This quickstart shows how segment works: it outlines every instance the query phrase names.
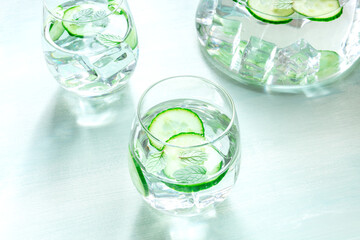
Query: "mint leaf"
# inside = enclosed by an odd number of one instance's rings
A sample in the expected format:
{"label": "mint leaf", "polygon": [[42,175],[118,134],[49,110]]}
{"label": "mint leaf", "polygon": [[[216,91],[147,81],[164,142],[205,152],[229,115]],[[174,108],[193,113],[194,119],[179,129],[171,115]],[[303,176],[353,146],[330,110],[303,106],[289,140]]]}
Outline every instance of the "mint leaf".
{"label": "mint leaf", "polygon": [[206,172],[206,168],[202,166],[192,165],[194,166],[188,166],[184,168],[178,170],[174,172],[173,177],[178,181],[184,183],[194,183],[204,181],[207,179]]}
{"label": "mint leaf", "polygon": [[97,33],[96,39],[102,44],[106,46],[111,46],[109,47],[115,46],[120,44],[123,40],[120,36],[111,34],[103,34],[99,33],[98,35]]}
{"label": "mint leaf", "polygon": [[95,11],[91,8],[86,8],[88,9],[83,9],[78,12],[76,12],[73,16],[73,20],[78,21],[88,21],[92,19],[94,12]]}
{"label": "mint leaf", "polygon": [[290,9],[292,8],[293,0],[275,0],[274,3],[274,8],[279,9]]}
{"label": "mint leaf", "polygon": [[155,174],[159,172],[164,169],[165,165],[165,159],[164,152],[158,152],[160,153],[156,153],[150,154],[144,164],[146,171],[150,173]]}
{"label": "mint leaf", "polygon": [[104,27],[105,28],[109,22],[109,19],[105,16],[107,16],[107,14],[105,10],[98,10],[100,11],[96,11],[93,17],[94,20],[98,20],[94,22],[93,21],[93,25],[101,27]]}
{"label": "mint leaf", "polygon": [[85,8],[87,9],[83,9],[73,15],[73,20],[78,22],[95,21],[92,23],[94,26],[103,27],[105,28],[109,22],[109,19],[105,16],[107,16],[107,12],[104,10],[94,11],[94,9],[90,8]]}
{"label": "mint leaf", "polygon": [[194,150],[190,151],[184,151],[180,152],[179,157],[182,161],[188,164],[202,165],[207,158],[207,153],[197,150]]}

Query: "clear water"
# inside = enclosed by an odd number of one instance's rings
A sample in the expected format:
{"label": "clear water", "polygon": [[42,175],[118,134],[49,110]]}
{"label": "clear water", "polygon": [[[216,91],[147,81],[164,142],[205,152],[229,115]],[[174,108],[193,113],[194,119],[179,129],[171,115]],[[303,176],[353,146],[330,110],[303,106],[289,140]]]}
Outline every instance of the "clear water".
{"label": "clear water", "polygon": [[[232,126],[229,132],[223,137],[212,144],[212,147],[218,151],[218,156],[223,163],[220,171],[207,179],[208,184],[204,189],[200,190],[196,187],[190,187],[173,179],[167,178],[162,171],[157,174],[151,174],[146,172],[143,166],[150,154],[159,151],[150,145],[148,137],[137,121],[133,128],[130,140],[130,166],[134,160],[140,167],[147,185],[146,191],[139,183],[136,171],[134,177],[134,169],[130,170],[134,184],[147,202],[156,209],[175,214],[186,215],[193,215],[212,207],[214,203],[223,201],[229,193],[237,178],[239,170],[240,146],[239,132],[236,126]],[[205,130],[205,138],[211,139],[223,132],[229,124],[230,119],[214,106],[209,105],[203,102],[196,102],[192,100],[178,100],[164,103],[153,108],[147,113],[143,119],[145,126],[148,126],[156,114],[171,107],[181,107],[190,109],[197,113],[203,122]]]}
{"label": "clear water", "polygon": [[[310,85],[316,83],[321,83],[338,76],[354,64],[360,55],[360,1],[356,0],[342,1],[343,7],[343,14],[337,19],[327,22],[312,21],[296,13],[291,16],[292,21],[285,24],[271,24],[255,19],[243,5],[235,3],[231,0],[202,0],[199,4],[196,16],[196,26],[199,39],[205,54],[212,63],[222,71],[238,81],[248,84],[283,88],[287,88]],[[332,58],[328,57],[330,51]]]}
{"label": "clear water", "polygon": [[[123,87],[134,70],[137,62],[138,54],[137,37],[135,28],[132,22],[130,13],[121,14],[111,13],[107,4],[94,1],[70,1],[62,4],[62,10],[55,9],[54,12],[60,12],[60,16],[68,9],[75,6],[80,5],[98,12],[102,11],[109,15],[104,18],[97,21],[79,24],[84,29],[90,29],[87,34],[81,37],[70,34],[66,29],[57,40],[50,33],[50,29],[58,23],[60,30],[62,27],[61,20],[55,18],[44,11],[44,22],[43,36],[44,54],[48,67],[62,87],[83,96],[98,96],[108,94],[116,91]],[[97,40],[98,34],[110,34],[118,36],[123,39],[120,44],[112,45],[106,45]]]}

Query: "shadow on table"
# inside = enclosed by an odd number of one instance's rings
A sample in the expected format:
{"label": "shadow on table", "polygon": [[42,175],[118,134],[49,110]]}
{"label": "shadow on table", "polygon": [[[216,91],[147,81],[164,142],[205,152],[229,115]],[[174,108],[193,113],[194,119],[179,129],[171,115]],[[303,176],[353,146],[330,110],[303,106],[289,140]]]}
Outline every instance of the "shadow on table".
{"label": "shadow on table", "polygon": [[115,167],[126,168],[127,164],[125,161],[119,161],[123,154],[127,152],[127,143],[135,108],[132,99],[129,89],[126,88],[117,94],[117,98],[92,99],[84,100],[76,97],[63,90],[59,90],[39,121],[38,125],[34,131],[32,143],[29,149],[30,154],[25,166],[38,173],[37,177],[41,177],[52,179],[61,176],[65,178],[75,174],[88,174],[92,171],[96,172],[106,168],[114,169],[114,165],[121,165]]}
{"label": "shadow on table", "polygon": [[233,236],[234,233],[241,231],[242,225],[238,222],[231,208],[230,200],[225,200],[224,202],[218,205],[215,209],[205,213],[203,215],[191,217],[178,217],[164,214],[153,209],[144,202],[140,210],[139,209],[130,239],[155,239],[164,240],[162,239],[171,240],[200,240],[204,239],[208,240],[229,239],[239,239],[238,236]]}

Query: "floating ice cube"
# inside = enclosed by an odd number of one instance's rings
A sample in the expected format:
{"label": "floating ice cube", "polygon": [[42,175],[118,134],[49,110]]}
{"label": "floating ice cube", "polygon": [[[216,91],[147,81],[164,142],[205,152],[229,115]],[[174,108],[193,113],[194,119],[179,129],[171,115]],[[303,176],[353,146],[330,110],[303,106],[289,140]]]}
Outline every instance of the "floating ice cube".
{"label": "floating ice cube", "polygon": [[[224,18],[228,16],[233,14],[234,10],[233,6],[233,2],[228,0],[222,1],[224,0],[212,0],[210,1],[200,1],[200,4],[197,9],[196,16],[196,26],[200,42],[204,47],[206,44],[206,42],[211,33],[210,33],[212,26],[221,26],[224,31],[222,32],[227,32],[228,27],[232,27],[235,22],[236,21],[230,21]],[[239,22],[237,24],[235,31],[235,33],[238,26]]]}
{"label": "floating ice cube", "polygon": [[75,55],[71,55],[55,51],[48,51],[44,53],[44,54],[50,70],[54,75],[58,81],[59,81],[65,86],[70,88],[78,86],[82,84],[83,79],[90,81],[96,80],[97,76],[96,72],[93,71],[89,66],[90,64],[86,58]]}
{"label": "floating ice cube", "polygon": [[278,49],[275,59],[274,64],[275,62],[271,75],[268,79],[268,84],[299,84],[301,85],[311,83],[317,80],[315,75],[318,71],[320,66],[320,53],[314,48],[306,41],[303,39],[301,39],[296,42],[284,48]]}
{"label": "floating ice cube", "polygon": [[213,15],[214,15],[216,7],[216,1],[201,1],[198,7],[196,14],[196,23],[200,24],[197,26],[200,27],[203,25],[205,25],[206,26],[211,24]]}
{"label": "floating ice cube", "polygon": [[277,48],[275,44],[268,42],[256,37],[251,37],[248,43],[243,51],[239,72],[243,77],[256,81],[263,82],[266,80],[268,75],[274,64],[274,59]]}
{"label": "floating ice cube", "polygon": [[229,67],[232,68],[233,58],[238,59],[239,55],[238,47],[241,41],[241,31],[242,27],[241,22],[233,20],[225,19],[221,18],[217,16],[214,16],[213,24],[209,30],[209,37],[207,40],[205,47],[209,55],[213,57],[217,61],[223,65],[227,68]]}
{"label": "floating ice cube", "polygon": [[44,51],[45,59],[49,65],[55,66],[56,67],[58,65],[68,64],[72,62],[73,61],[73,57],[68,54],[62,54],[61,52],[53,51]]}
{"label": "floating ice cube", "polygon": [[206,44],[206,48],[212,51],[216,51],[220,48],[227,48],[230,52],[233,50],[233,46],[235,46],[239,44],[240,40],[241,26],[242,26],[240,22],[232,20],[220,19],[216,20],[218,21],[214,21],[214,24],[210,27],[209,32],[209,37]]}
{"label": "floating ice cube", "polygon": [[73,38],[66,39],[66,43],[65,41],[62,45],[61,44],[62,48],[72,51],[78,51],[82,50],[86,47],[85,42],[84,40],[75,38],[76,37],[71,37]]}
{"label": "floating ice cube", "polygon": [[110,79],[108,83],[110,85],[117,84],[111,81],[112,77],[120,72],[125,71],[128,66],[133,62],[135,62],[135,56],[131,49],[129,48],[127,44],[122,44],[117,47],[115,47],[108,51],[103,55],[94,61],[93,65],[96,72],[100,75],[102,79]]}

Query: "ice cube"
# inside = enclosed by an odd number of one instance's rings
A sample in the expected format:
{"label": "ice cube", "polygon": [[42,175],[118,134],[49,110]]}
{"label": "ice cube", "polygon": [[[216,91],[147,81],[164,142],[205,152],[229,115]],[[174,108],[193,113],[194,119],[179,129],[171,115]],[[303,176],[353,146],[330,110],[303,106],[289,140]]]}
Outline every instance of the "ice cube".
{"label": "ice cube", "polygon": [[200,27],[203,25],[207,26],[211,24],[213,15],[214,15],[216,7],[216,1],[201,1],[199,4],[196,14],[196,23],[200,24],[197,26]]}
{"label": "ice cube", "polygon": [[229,19],[221,18],[217,16],[214,16],[213,23],[209,30],[209,38],[207,42],[207,47],[212,48],[219,48],[221,44],[229,45],[231,48],[233,45],[237,45],[240,41],[240,37],[242,26],[241,22],[234,20]]}
{"label": "ice cube", "polygon": [[[102,79],[112,79],[112,77],[125,69],[129,65],[133,62],[135,62],[135,56],[131,49],[129,48],[127,44],[122,44],[117,47],[113,48],[95,60],[93,64],[95,71],[100,75]],[[111,81],[107,83],[110,85],[117,84]]]}
{"label": "ice cube", "polygon": [[[232,9],[233,2],[228,0],[225,3],[221,0],[212,0],[208,1],[200,1],[196,14],[196,26],[200,42],[205,47],[209,36],[211,36],[211,30],[212,26],[219,26],[227,28],[227,25],[225,17],[231,15],[234,10]],[[236,21],[231,21],[234,22]]]}
{"label": "ice cube", "polygon": [[318,72],[320,65],[320,53],[314,48],[306,41],[303,39],[301,39],[296,42],[284,48],[278,49],[274,62],[274,67],[268,80],[267,84],[282,84],[289,85],[300,84],[298,85],[308,84],[316,81],[316,75],[314,75]]}
{"label": "ice cube", "polygon": [[56,67],[58,65],[68,64],[73,61],[73,57],[68,54],[62,54],[61,52],[55,51],[45,51],[44,53],[45,59],[49,65],[52,65]]}
{"label": "ice cube", "polygon": [[96,72],[95,72],[89,68],[89,63],[86,63],[86,58],[82,58],[76,55],[75,56],[56,51],[48,51],[44,52],[45,58],[48,64],[49,69],[54,75],[57,80],[63,85],[68,88],[76,87],[82,84],[82,81],[85,79],[92,81],[96,80],[97,76]]}
{"label": "ice cube", "polygon": [[77,38],[73,37],[67,40],[67,41],[63,43],[62,48],[72,51],[78,51],[82,50],[86,47],[85,42],[84,40],[80,38],[81,39],[75,39]]}
{"label": "ice cube", "polygon": [[275,44],[266,41],[256,37],[252,36],[248,43],[243,51],[239,72],[241,76],[247,79],[260,82],[264,82],[267,78],[274,64],[274,59],[276,52],[277,48]]}
{"label": "ice cube", "polygon": [[209,37],[207,40],[205,47],[209,55],[213,57],[216,61],[228,68],[232,66],[233,58],[239,58],[238,49],[237,49],[241,41],[241,32],[242,26],[240,22],[233,20],[225,19],[215,16],[213,23],[209,31]]}

